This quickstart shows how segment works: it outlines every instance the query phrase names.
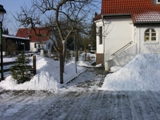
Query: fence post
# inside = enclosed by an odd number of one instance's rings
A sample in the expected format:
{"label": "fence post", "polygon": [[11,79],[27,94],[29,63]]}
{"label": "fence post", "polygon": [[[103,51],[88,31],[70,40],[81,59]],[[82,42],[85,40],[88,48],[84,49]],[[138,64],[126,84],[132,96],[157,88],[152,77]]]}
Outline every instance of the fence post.
{"label": "fence post", "polygon": [[33,72],[35,76],[36,73],[36,56],[34,54],[33,59]]}

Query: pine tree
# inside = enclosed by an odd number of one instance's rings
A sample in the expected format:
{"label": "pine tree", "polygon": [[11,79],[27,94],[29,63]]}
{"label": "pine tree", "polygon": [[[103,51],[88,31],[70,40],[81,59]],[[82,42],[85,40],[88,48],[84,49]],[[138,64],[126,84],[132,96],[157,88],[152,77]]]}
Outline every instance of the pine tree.
{"label": "pine tree", "polygon": [[93,22],[91,26],[90,35],[89,33],[90,37],[90,41],[94,51],[95,49],[96,51],[96,24]]}
{"label": "pine tree", "polygon": [[15,65],[11,67],[11,74],[14,79],[18,81],[17,82],[18,84],[23,83],[30,80],[33,75],[33,70],[31,65],[29,65],[27,64],[31,61],[29,59],[25,57],[24,52],[22,52],[22,54],[18,56],[17,61],[16,59],[16,63]]}
{"label": "pine tree", "polygon": [[4,28],[3,30],[2,28],[2,33],[8,35],[9,35],[9,33],[8,28]]}

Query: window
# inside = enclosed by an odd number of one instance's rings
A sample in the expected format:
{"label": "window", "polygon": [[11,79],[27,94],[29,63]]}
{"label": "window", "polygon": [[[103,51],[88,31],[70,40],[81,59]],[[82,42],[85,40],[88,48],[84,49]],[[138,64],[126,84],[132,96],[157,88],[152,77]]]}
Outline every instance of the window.
{"label": "window", "polygon": [[145,41],[144,39],[145,42],[152,41],[156,41],[156,31],[153,29],[147,29],[145,32]]}
{"label": "window", "polygon": [[36,48],[36,43],[34,43],[34,48]]}
{"label": "window", "polygon": [[102,27],[99,27],[99,44],[102,44]]}
{"label": "window", "polygon": [[156,3],[159,4],[160,4],[160,0],[156,0]]}

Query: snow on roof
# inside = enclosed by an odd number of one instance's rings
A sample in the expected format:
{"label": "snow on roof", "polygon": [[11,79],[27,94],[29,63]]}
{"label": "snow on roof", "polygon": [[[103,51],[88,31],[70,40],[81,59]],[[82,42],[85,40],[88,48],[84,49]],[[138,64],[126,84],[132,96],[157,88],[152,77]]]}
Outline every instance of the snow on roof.
{"label": "snow on roof", "polygon": [[31,39],[20,37],[19,37],[8,35],[3,34],[2,36],[7,38],[20,39],[26,40],[30,40]]}
{"label": "snow on roof", "polygon": [[138,55],[124,67],[112,74],[106,76],[104,83],[101,89],[105,90],[114,91],[160,91],[160,59],[160,54],[141,54],[143,55]]}

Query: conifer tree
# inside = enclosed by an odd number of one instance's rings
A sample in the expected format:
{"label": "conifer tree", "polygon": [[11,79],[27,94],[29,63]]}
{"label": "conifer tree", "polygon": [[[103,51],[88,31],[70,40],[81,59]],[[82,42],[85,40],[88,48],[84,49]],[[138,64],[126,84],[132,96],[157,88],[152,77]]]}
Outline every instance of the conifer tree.
{"label": "conifer tree", "polygon": [[90,38],[90,42],[93,48],[93,50],[96,50],[96,33],[97,35],[96,30],[96,24],[93,22],[90,29],[90,35],[89,33]]}
{"label": "conifer tree", "polygon": [[33,75],[33,71],[32,66],[28,64],[30,61],[29,59],[25,57],[24,52],[22,52],[22,54],[18,56],[17,61],[16,59],[16,63],[15,65],[11,67],[11,74],[14,79],[17,80],[18,85],[19,83],[23,83],[30,80]]}

